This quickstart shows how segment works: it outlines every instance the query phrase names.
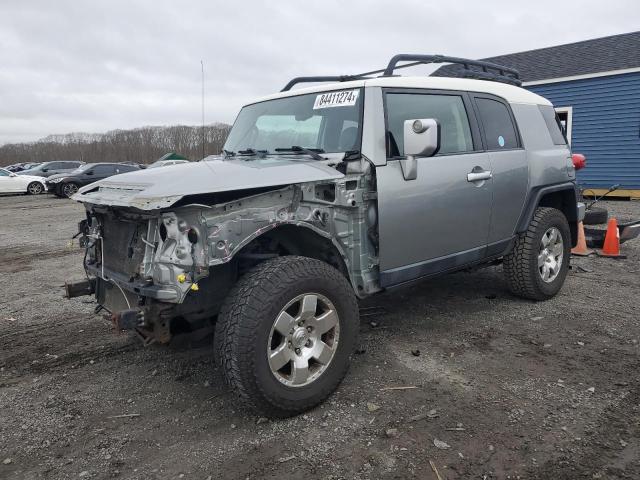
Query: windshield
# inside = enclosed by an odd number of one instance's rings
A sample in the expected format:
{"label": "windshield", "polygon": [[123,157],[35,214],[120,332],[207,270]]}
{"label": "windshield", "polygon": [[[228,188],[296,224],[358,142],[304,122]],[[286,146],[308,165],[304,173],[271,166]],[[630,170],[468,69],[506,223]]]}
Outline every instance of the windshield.
{"label": "windshield", "polygon": [[290,147],[294,146],[306,149],[316,149],[328,153],[344,152],[360,149],[360,139],[363,95],[361,89],[352,89],[301,95],[266,101],[246,106],[240,111],[223,149],[228,152],[261,151],[276,153],[276,149],[284,149],[291,153]]}
{"label": "windshield", "polygon": [[32,167],[28,168],[28,170],[35,171],[40,171],[44,168],[45,168],[47,164],[46,163],[42,163],[40,164],[35,165]]}

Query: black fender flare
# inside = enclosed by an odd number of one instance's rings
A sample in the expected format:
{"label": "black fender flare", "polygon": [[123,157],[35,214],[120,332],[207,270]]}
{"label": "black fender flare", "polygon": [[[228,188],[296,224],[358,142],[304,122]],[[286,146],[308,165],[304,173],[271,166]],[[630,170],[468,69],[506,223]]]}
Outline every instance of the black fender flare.
{"label": "black fender flare", "polygon": [[533,188],[528,195],[522,212],[516,227],[516,234],[525,232],[528,228],[536,209],[540,204],[541,200],[547,195],[551,193],[562,192],[566,192],[571,195],[571,204],[566,206],[563,212],[566,216],[570,226],[572,237],[575,243],[577,236],[578,208],[578,190],[575,182],[565,182],[563,183]]}

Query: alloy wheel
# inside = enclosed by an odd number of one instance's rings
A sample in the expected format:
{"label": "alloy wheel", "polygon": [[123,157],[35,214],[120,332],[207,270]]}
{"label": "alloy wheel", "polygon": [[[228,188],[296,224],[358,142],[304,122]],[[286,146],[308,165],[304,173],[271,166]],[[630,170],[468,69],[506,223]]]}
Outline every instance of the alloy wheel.
{"label": "alloy wheel", "polygon": [[339,340],[340,326],[337,311],[331,301],[322,295],[314,293],[306,293],[296,297],[287,304],[276,317],[268,339],[267,354],[270,370],[277,380],[288,386],[301,387],[308,385],[318,379],[330,364],[337,350]]}
{"label": "alloy wheel", "polygon": [[73,184],[65,184],[63,187],[63,193],[66,197],[70,197],[78,191],[78,189],[77,185]]}
{"label": "alloy wheel", "polygon": [[541,277],[544,282],[550,283],[554,281],[558,275],[561,269],[564,255],[564,246],[561,232],[555,227],[550,227],[541,238],[538,257],[538,269]]}
{"label": "alloy wheel", "polygon": [[29,193],[33,195],[37,195],[41,193],[42,193],[43,189],[42,185],[39,183],[35,182],[31,184],[30,184],[28,188]]}

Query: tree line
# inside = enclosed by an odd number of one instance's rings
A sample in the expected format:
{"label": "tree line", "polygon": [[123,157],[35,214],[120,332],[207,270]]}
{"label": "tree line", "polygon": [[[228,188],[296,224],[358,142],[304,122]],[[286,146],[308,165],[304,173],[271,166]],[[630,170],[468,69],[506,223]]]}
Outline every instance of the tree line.
{"label": "tree line", "polygon": [[[51,135],[35,142],[7,144],[0,146],[0,166],[26,162],[41,162],[59,160],[79,160],[87,163],[106,162],[116,162],[151,163],[168,152],[175,152],[192,160],[200,160],[203,156],[202,126],[156,126],[143,127],[129,130],[115,130],[100,134],[73,133],[62,135]],[[230,125],[218,124],[204,126],[204,156],[220,153],[230,130]]]}

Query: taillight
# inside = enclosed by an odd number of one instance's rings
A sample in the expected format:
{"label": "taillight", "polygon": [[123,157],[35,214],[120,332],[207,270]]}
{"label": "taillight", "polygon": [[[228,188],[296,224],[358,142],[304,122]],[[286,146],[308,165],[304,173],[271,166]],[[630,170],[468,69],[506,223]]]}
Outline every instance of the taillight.
{"label": "taillight", "polygon": [[572,160],[574,167],[576,171],[586,167],[586,158],[583,154],[575,153],[573,154],[572,155]]}

